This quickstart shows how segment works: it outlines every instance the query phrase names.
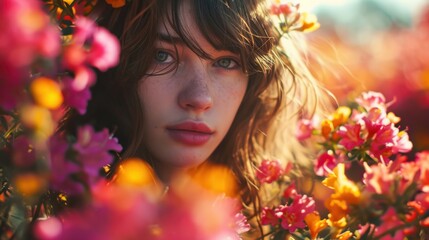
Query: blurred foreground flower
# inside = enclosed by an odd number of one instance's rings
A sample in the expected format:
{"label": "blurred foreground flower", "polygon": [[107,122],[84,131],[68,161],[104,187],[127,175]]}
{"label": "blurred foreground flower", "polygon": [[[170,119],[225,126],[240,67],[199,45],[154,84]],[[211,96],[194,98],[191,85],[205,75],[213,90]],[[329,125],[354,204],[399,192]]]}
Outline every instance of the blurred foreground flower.
{"label": "blurred foreground flower", "polygon": [[[100,182],[93,190],[93,200],[82,209],[69,210],[58,216],[38,221],[35,227],[34,231],[38,239],[140,239],[144,237],[150,239],[176,239],[180,240],[195,239],[239,239],[239,233],[248,231],[249,227],[242,215],[239,213],[240,205],[237,200],[215,193],[203,186],[190,175],[177,176],[168,188],[164,188],[160,182],[154,178],[154,171],[140,159],[126,159],[119,169],[113,182]],[[219,174],[218,167],[214,167],[203,170],[208,174]]]}

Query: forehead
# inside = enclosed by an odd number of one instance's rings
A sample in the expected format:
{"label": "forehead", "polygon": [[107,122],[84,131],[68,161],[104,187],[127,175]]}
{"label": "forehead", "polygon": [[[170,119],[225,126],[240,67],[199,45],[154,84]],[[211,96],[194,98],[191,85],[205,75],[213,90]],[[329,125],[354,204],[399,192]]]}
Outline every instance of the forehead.
{"label": "forehead", "polygon": [[180,31],[186,32],[190,32],[199,29],[195,21],[195,14],[190,4],[189,0],[179,1],[178,5],[176,9],[171,9],[174,7],[170,4],[165,10],[161,21],[158,27],[158,32],[167,35],[177,35],[177,28],[180,28]]}

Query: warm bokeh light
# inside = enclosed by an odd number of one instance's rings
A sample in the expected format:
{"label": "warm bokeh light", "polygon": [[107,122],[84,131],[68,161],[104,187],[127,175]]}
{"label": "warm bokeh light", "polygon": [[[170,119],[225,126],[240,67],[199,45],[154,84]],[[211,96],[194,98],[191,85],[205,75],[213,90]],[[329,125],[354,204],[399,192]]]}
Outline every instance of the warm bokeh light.
{"label": "warm bokeh light", "polygon": [[63,102],[63,96],[61,92],[61,88],[58,82],[49,78],[41,77],[34,80],[33,81],[30,86],[30,90],[35,101],[39,105],[46,108],[51,109],[56,109],[60,107]]}
{"label": "warm bokeh light", "polygon": [[191,171],[190,174],[193,180],[194,180],[202,186],[207,189],[216,193],[223,193],[229,196],[235,196],[237,193],[237,184],[233,174],[230,169],[225,166],[218,165],[212,164],[207,163]]}
{"label": "warm bokeh light", "polygon": [[24,196],[29,197],[33,196],[45,190],[47,184],[46,179],[39,175],[30,173],[26,173],[24,174],[20,174],[16,176],[15,175],[14,183],[17,190],[20,193]]}
{"label": "warm bokeh light", "polygon": [[117,173],[116,182],[121,185],[128,186],[145,186],[149,185],[156,184],[157,181],[154,173],[151,167],[147,163],[140,159],[136,158],[131,158],[125,160],[119,165]]}

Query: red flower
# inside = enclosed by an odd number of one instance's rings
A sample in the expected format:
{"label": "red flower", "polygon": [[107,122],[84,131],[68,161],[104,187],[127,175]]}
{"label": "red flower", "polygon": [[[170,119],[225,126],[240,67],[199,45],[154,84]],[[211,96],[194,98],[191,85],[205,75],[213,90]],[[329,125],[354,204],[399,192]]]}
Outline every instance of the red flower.
{"label": "red flower", "polygon": [[279,178],[284,172],[280,164],[277,160],[263,160],[256,172],[256,176],[258,180],[262,183],[271,183],[279,179]]}
{"label": "red flower", "polygon": [[293,201],[290,206],[283,206],[279,209],[282,213],[281,220],[281,227],[292,232],[299,228],[303,228],[306,226],[304,222],[305,216],[310,213],[315,211],[315,202],[312,198],[305,195],[298,195]]}

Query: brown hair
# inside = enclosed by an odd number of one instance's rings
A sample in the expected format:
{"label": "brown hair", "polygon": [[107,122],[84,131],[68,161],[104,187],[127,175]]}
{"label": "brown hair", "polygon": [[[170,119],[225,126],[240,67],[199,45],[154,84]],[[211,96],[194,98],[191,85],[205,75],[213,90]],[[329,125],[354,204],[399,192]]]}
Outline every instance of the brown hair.
{"label": "brown hair", "polygon": [[[243,204],[252,205],[258,213],[259,203],[258,184],[254,176],[255,168],[262,158],[269,157],[281,158],[285,161],[301,161],[306,157],[302,148],[293,136],[294,125],[299,112],[311,112],[315,111],[322,92],[307,69],[292,34],[282,38],[270,19],[263,2],[258,0],[190,0],[193,7],[195,20],[201,32],[215,48],[225,48],[240,55],[243,69],[249,76],[249,83],[244,98],[229,132],[211,156],[210,161],[226,165],[232,169],[240,186]],[[89,105],[87,114],[80,118],[80,122],[90,122],[97,127],[107,127],[114,131],[120,142],[124,147],[123,157],[138,156],[142,143],[142,118],[140,103],[137,92],[137,83],[144,77],[155,54],[153,47],[159,24],[170,24],[188,47],[203,58],[208,56],[184,29],[179,19],[181,0],[131,0],[124,8],[114,9],[100,1],[98,8],[99,24],[106,27],[119,37],[121,44],[121,57],[119,66],[105,73],[100,73],[97,84],[93,89],[93,97]],[[167,9],[172,11],[164,23]]]}

